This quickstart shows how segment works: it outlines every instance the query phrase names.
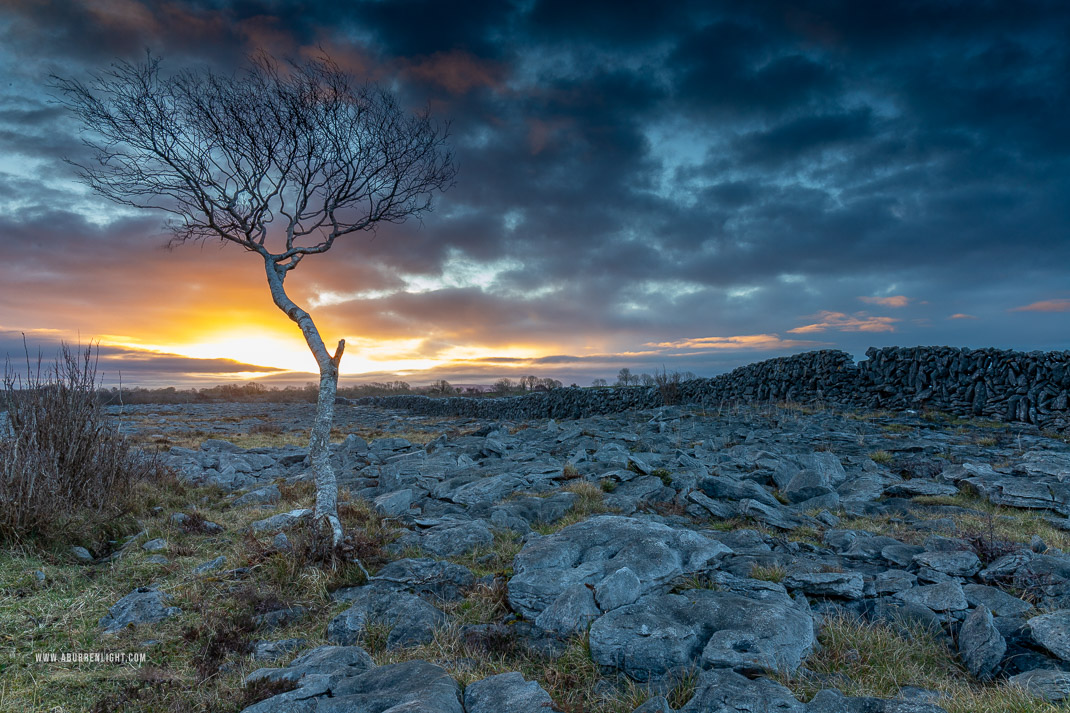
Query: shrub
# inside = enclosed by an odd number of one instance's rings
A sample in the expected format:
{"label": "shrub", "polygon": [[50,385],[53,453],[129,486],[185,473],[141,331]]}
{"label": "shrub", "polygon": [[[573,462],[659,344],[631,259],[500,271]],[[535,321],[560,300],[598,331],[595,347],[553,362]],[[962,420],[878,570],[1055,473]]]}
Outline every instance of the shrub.
{"label": "shrub", "polygon": [[7,370],[4,376],[2,406],[8,410],[0,441],[0,541],[31,539],[53,540],[68,539],[76,525],[83,539],[104,528],[113,529],[130,507],[136,483],[160,474],[154,460],[133,449],[103,412],[95,396],[96,367],[92,346],[76,351],[64,344],[60,357],[51,367],[44,368],[39,357],[35,370],[28,361],[25,379]]}
{"label": "shrub", "polygon": [[658,387],[663,405],[674,405],[680,402],[680,386],[682,379],[682,375],[676,371],[668,373],[663,366],[661,372],[656,372],[653,378],[653,382]]}

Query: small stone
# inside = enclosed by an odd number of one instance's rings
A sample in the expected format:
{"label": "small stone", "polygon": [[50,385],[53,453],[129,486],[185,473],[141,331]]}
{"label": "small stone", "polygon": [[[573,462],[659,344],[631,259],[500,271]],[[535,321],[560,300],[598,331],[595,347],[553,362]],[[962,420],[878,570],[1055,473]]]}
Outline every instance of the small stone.
{"label": "small stone", "polygon": [[289,552],[292,547],[288,537],[285,533],[279,532],[274,537],[272,541],[273,547],[280,552]]}
{"label": "small stone", "polygon": [[167,549],[167,541],[161,538],[157,538],[147,542],[142,545],[142,549],[147,552],[157,552]]}
{"label": "small stone", "polygon": [[373,502],[373,506],[380,515],[386,517],[396,517],[409,510],[414,498],[414,494],[411,488],[404,489],[381,495],[375,498]]}
{"label": "small stone", "polygon": [[223,566],[226,561],[226,557],[222,555],[202,564],[197,566],[193,570],[193,574],[197,575],[206,573],[217,569]]}
{"label": "small stone", "polygon": [[181,609],[167,606],[170,596],[151,587],[139,587],[118,601],[100,621],[99,626],[108,634],[114,634],[129,626],[134,626],[146,623],[154,623],[181,613]]}
{"label": "small stone", "polygon": [[296,509],[291,511],[277,514],[267,518],[253,522],[250,526],[254,533],[281,531],[291,528],[298,522],[310,516],[314,512],[310,509]]}
{"label": "small stone", "polygon": [[307,616],[308,611],[304,606],[296,605],[276,610],[259,615],[253,618],[253,622],[260,628],[270,630],[280,628],[301,620]]}
{"label": "small stone", "polygon": [[673,713],[673,709],[671,708],[667,699],[663,696],[659,695],[649,699],[631,713]]}
{"label": "small stone", "polygon": [[242,495],[233,501],[232,505],[238,507],[252,505],[259,505],[274,504],[280,501],[281,494],[277,486],[273,484],[253,490]]}
{"label": "small stone", "polygon": [[40,570],[33,570],[32,575],[36,581],[40,582],[44,582],[46,580],[46,576],[44,572]]}
{"label": "small stone", "polygon": [[153,554],[145,557],[143,561],[150,563],[162,565],[166,565],[170,564],[170,560],[166,556],[158,554]]}
{"label": "small stone", "polygon": [[263,640],[254,642],[252,650],[252,658],[255,660],[275,660],[281,658],[294,651],[301,649],[307,644],[307,640],[299,638],[291,638],[274,641]]}
{"label": "small stone", "polygon": [[70,549],[72,555],[80,562],[86,563],[90,563],[94,561],[92,554],[85,548],[80,546],[75,546]]}
{"label": "small stone", "polygon": [[601,611],[608,611],[635,602],[642,593],[641,583],[637,575],[628,567],[623,567],[604,579],[595,587],[595,599]]}

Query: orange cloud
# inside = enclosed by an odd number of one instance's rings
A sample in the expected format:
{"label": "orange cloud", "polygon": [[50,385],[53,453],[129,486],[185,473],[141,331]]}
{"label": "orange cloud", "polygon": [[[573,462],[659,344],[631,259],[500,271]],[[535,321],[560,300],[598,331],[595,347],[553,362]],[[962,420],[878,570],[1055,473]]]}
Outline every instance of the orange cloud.
{"label": "orange cloud", "polygon": [[906,307],[911,302],[911,298],[902,295],[882,297],[868,296],[862,296],[857,298],[868,304],[874,304],[887,307],[898,308]]}
{"label": "orange cloud", "polygon": [[652,343],[646,343],[645,346],[674,349],[707,349],[724,350],[743,349],[766,350],[789,348],[804,346],[815,346],[817,342],[798,340],[785,340],[774,334],[758,334],[756,335],[744,335],[724,337],[713,337],[691,338],[668,342]]}
{"label": "orange cloud", "polygon": [[503,68],[497,64],[479,59],[467,52],[457,50],[449,52],[438,52],[419,62],[411,65],[405,70],[406,74],[421,80],[437,84],[455,94],[463,94],[477,87],[488,87],[497,89],[502,86]]}
{"label": "orange cloud", "polygon": [[1017,307],[1010,310],[1017,312],[1025,311],[1040,312],[1065,312],[1070,311],[1070,299],[1055,299],[1035,302],[1028,305]]}
{"label": "orange cloud", "polygon": [[788,330],[788,332],[797,334],[821,332],[831,329],[847,332],[895,332],[893,324],[901,320],[888,317],[873,317],[863,312],[858,312],[853,315],[838,312],[822,311],[812,317],[817,322]]}
{"label": "orange cloud", "polygon": [[948,319],[954,319],[961,320],[961,319],[974,320],[978,318],[975,316],[963,313],[956,313],[948,317]]}

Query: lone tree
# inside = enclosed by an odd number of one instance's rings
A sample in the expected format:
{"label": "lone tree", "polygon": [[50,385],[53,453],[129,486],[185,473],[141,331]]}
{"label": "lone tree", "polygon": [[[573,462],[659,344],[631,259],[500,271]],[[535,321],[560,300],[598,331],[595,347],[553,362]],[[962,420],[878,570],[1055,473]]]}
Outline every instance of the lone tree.
{"label": "lone tree", "polygon": [[74,164],[82,180],[101,195],[120,204],[171,213],[169,248],[188,241],[220,240],[236,244],[262,259],[272,300],[299,327],[317,363],[320,375],[316,415],[308,449],[316,485],[315,518],[327,524],[336,545],[344,537],[337,512],[337,484],[328,449],[344,339],[331,354],[310,314],[287,295],[284,281],[306,256],[326,253],[342,236],[376,229],[380,223],[398,223],[431,209],[432,194],[451,186],[456,170],[446,143],[447,128],[433,121],[428,112],[408,113],[388,90],[358,81],[326,56],[314,60],[282,64],[260,52],[237,74],[222,74],[206,68],[161,74],[159,59],[148,55],[143,63],[118,62],[86,81],[51,76],[58,98],[82,123],[93,161]]}

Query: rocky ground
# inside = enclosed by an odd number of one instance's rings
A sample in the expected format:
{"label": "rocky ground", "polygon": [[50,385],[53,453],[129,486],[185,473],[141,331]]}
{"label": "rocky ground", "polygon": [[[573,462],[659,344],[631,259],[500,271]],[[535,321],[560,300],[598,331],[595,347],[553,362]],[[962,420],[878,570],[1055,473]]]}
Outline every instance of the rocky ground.
{"label": "rocky ground", "polygon": [[[704,411],[674,407],[570,421],[501,423],[419,418],[402,413],[341,406],[333,460],[349,499],[343,506],[351,562],[322,577],[306,560],[311,494],[301,428],[310,421],[311,406],[246,405],[124,408],[123,427],[145,442],[169,447],[161,457],[190,489],[161,503],[143,531],[116,544],[114,552],[79,551],[85,568],[128,567],[125,597],[97,603],[96,641],[118,636],[126,646],[166,651],[192,640],[221,648],[211,673],[262,691],[245,712],[377,713],[527,711],[905,713],[1070,710],[1062,700],[1070,695],[1070,451],[1068,443],[1024,426],[965,421],[938,414],[849,413],[788,407]],[[251,581],[280,595],[256,599],[241,642],[229,648],[191,625],[208,617],[205,602],[248,590]],[[41,567],[38,588],[55,577]]]}

